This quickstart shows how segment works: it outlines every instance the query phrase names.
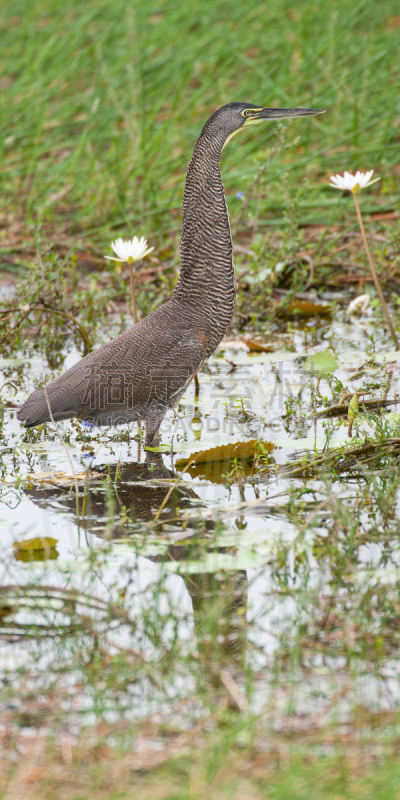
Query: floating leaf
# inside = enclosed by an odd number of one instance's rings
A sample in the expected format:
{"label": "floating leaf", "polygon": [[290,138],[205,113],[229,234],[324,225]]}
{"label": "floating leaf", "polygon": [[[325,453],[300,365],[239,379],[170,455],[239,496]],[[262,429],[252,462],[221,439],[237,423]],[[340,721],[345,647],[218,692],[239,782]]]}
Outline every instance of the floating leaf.
{"label": "floating leaf", "polygon": [[15,558],[20,561],[26,562],[37,561],[54,560],[58,558],[58,552],[56,549],[57,539],[50,537],[34,537],[36,538],[22,540],[22,541],[13,543]]}
{"label": "floating leaf", "polygon": [[243,475],[247,475],[252,472],[255,456],[263,457],[274,449],[274,445],[270,442],[261,442],[254,439],[246,442],[229,443],[198,452],[188,457],[181,458],[175,463],[178,469],[185,469],[187,464],[192,461],[187,470],[192,477],[200,477],[205,478],[215,483],[225,482],[226,473],[231,469],[233,459],[240,462],[240,470]]}
{"label": "floating leaf", "polygon": [[328,347],[325,350],[312,354],[305,363],[304,368],[306,371],[322,376],[332,373],[338,368],[338,362]]}
{"label": "floating leaf", "polygon": [[242,441],[234,443],[230,443],[209,449],[205,451],[201,451],[188,458],[180,459],[176,462],[176,466],[184,466],[190,458],[194,464],[213,462],[229,461],[233,459],[243,460],[254,459],[254,457],[260,450],[260,448],[265,448],[267,452],[271,452],[274,446],[271,442],[262,443],[255,439],[244,442]]}
{"label": "floating leaf", "polygon": [[244,342],[250,352],[262,353],[263,352],[273,352],[274,349],[272,345],[254,340],[255,339],[245,338]]}
{"label": "floating leaf", "polygon": [[241,349],[248,350],[251,352],[260,353],[267,352],[272,353],[275,349],[273,345],[257,341],[249,337],[243,338],[245,339],[229,340],[223,341],[220,346],[220,349]]}
{"label": "floating leaf", "polygon": [[325,304],[318,304],[312,301],[305,301],[297,299],[293,303],[289,303],[286,307],[282,307],[279,312],[287,316],[300,316],[304,317],[321,316],[328,316],[332,314],[332,310],[330,306]]}

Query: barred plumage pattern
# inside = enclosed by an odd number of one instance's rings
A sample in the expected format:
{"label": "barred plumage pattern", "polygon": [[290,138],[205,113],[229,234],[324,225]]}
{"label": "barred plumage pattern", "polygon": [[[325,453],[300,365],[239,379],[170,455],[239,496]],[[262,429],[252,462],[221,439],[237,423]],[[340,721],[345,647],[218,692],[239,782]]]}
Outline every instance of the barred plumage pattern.
{"label": "barred plumage pattern", "polygon": [[205,331],[209,337],[205,358],[212,354],[222,339],[231,320],[235,306],[236,284],[234,269],[232,243],[227,206],[219,167],[220,155],[230,131],[227,126],[222,126],[218,112],[207,121],[196,144],[187,174],[183,205],[183,220],[180,250],[181,260],[181,273],[174,295],[179,301],[201,311]]}
{"label": "barred plumage pattern", "polygon": [[177,402],[193,376],[218,345],[227,329],[234,310],[236,290],[229,219],[219,165],[220,154],[228,136],[242,125],[237,107],[245,104],[229,104],[213,114],[205,125],[197,143],[188,169],[184,196],[181,247],[181,273],[173,297],[134,326],[110,342],[88,355],[45,387],[32,393],[18,413],[18,418],[30,427],[51,419],[60,420],[75,416],[102,426],[133,420],[146,419],[146,445],[157,444],[159,426],[168,408]]}

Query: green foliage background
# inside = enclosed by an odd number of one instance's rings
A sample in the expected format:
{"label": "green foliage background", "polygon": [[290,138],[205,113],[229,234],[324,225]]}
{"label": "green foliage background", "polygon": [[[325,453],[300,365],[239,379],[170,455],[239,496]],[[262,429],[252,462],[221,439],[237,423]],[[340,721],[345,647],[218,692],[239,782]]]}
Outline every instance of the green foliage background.
{"label": "green foliage background", "polygon": [[[400,101],[398,92],[399,8],[395,0],[378,3],[368,0],[351,5],[344,0],[330,4],[317,0],[275,0],[261,4],[256,0],[223,2],[191,0],[181,4],[156,0],[135,2],[128,0],[45,1],[5,0],[0,11],[1,163],[1,194],[4,217],[32,222],[40,219],[67,235],[85,234],[108,239],[110,231],[161,234],[178,230],[185,168],[202,125],[214,108],[233,100],[246,100],[267,105],[323,107],[327,110],[326,116],[294,122],[293,135],[300,138],[289,152],[275,158],[267,173],[268,191],[263,194],[262,217],[282,223],[280,176],[289,169],[291,186],[308,176],[310,184],[300,204],[300,220],[329,223],[338,216],[338,197],[325,183],[329,172],[355,168],[378,168],[384,180],[373,196],[382,192],[392,207],[400,173],[397,169],[400,116]],[[276,135],[276,125],[264,125],[235,139],[224,153],[223,172],[232,211],[240,208],[235,192],[245,191]]]}

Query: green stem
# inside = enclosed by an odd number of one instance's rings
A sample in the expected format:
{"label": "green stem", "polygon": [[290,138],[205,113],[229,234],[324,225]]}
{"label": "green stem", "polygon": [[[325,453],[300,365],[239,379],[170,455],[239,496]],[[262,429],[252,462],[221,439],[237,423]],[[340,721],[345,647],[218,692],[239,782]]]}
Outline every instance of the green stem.
{"label": "green stem", "polygon": [[131,294],[132,314],[135,325],[138,322],[137,307],[135,289],[134,282],[133,267],[132,263],[129,264],[130,274],[130,284]]}
{"label": "green stem", "polygon": [[133,268],[132,264],[129,264],[129,275],[131,283],[131,287],[132,309],[132,315],[134,323],[136,324],[138,320],[137,317],[137,309],[136,300],[135,287],[135,283],[133,279]]}
{"label": "green stem", "polygon": [[375,285],[383,311],[391,333],[395,346],[395,350],[400,350],[400,347],[396,332],[393,325],[382,291],[377,273],[370,253],[359,205],[357,194],[353,193],[354,200],[360,229],[363,242],[365,248],[370,269]]}

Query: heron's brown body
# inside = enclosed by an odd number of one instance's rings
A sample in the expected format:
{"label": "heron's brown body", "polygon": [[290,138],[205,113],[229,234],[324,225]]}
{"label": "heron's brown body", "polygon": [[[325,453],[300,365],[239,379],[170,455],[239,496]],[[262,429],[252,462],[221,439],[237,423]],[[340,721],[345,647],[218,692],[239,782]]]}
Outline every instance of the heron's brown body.
{"label": "heron's brown body", "polygon": [[146,419],[146,439],[149,444],[156,434],[168,407],[178,400],[190,380],[205,358],[208,340],[200,314],[194,310],[188,310],[172,298],[133,327],[100,348],[92,352],[71,368],[49,383],[45,390],[41,389],[32,393],[18,414],[18,419],[25,419],[28,426],[50,420],[49,405],[54,420],[62,420],[75,416],[98,425],[113,425],[134,420]]}
{"label": "heron's brown body", "polygon": [[[187,173],[184,198],[181,246],[181,272],[173,297],[130,329],[90,354],[47,385],[31,394],[16,416],[29,427],[51,420],[61,420],[75,416],[98,425],[114,425],[118,423],[144,419],[146,423],[146,445],[157,444],[158,430],[167,410],[178,401],[190,381],[201,365],[214,351],[224,336],[234,311],[236,289],[229,221],[219,164],[221,152],[228,138],[244,124],[243,109],[267,112],[273,118],[278,116],[278,110],[262,109],[250,104],[232,103],[216,111],[206,123],[197,142]],[[279,113],[283,116],[300,116],[319,112],[309,109],[290,109]]]}

